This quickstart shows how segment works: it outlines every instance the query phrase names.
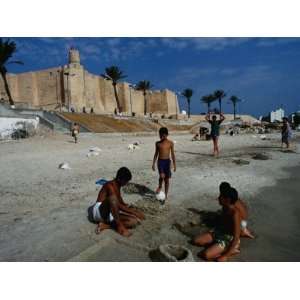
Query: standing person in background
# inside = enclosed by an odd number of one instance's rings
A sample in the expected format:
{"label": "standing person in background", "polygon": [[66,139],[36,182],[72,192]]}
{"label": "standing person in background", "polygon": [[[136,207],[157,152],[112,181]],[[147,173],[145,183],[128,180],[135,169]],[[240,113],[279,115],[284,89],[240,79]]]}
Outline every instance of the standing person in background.
{"label": "standing person in background", "polygon": [[221,112],[220,115],[220,120],[217,120],[217,119],[216,115],[213,115],[211,119],[211,113],[207,114],[205,118],[207,122],[209,122],[211,126],[211,132],[210,134],[213,141],[213,154],[214,156],[218,156],[219,154],[219,150],[218,141],[220,133],[220,125],[225,119],[224,115]]}
{"label": "standing person in background", "polygon": [[71,133],[72,137],[74,137],[75,142],[76,144],[78,140],[79,128],[80,128],[78,124],[76,123],[74,123],[71,129]]}
{"label": "standing person in background", "polygon": [[282,149],[286,143],[287,148],[289,148],[291,139],[292,137],[292,133],[291,128],[289,124],[288,119],[287,117],[283,117],[283,125],[281,135],[282,133]]}

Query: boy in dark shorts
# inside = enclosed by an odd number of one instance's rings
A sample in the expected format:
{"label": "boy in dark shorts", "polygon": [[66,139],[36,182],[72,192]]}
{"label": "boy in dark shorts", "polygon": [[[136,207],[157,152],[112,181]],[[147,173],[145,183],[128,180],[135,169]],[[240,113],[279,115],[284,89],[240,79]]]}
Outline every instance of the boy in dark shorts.
{"label": "boy in dark shorts", "polygon": [[242,218],[240,212],[236,207],[235,204],[238,200],[237,193],[234,188],[230,187],[231,188],[225,189],[223,193],[219,198],[219,202],[223,209],[221,226],[214,230],[200,235],[196,237],[193,241],[195,245],[207,247],[204,251],[200,252],[199,256],[208,261],[216,260],[219,261],[227,261],[229,257],[240,252],[239,249],[240,241],[241,227],[240,227]]}
{"label": "boy in dark shorts", "polygon": [[97,234],[106,229],[114,229],[120,234],[127,237],[131,235],[128,229],[133,227],[145,218],[144,214],[140,211],[136,209],[129,207],[124,201],[121,195],[121,187],[126,185],[130,181],[132,177],[130,170],[125,167],[121,167],[118,171],[115,179],[104,184],[98,195],[97,201],[93,207],[93,220],[98,223],[96,231]]}
{"label": "boy in dark shorts", "polygon": [[220,120],[217,120],[217,119],[216,115],[213,115],[211,120],[211,117],[210,112],[205,118],[208,123],[210,123],[211,127],[211,130],[210,135],[213,141],[213,145],[214,149],[213,150],[213,154],[214,156],[218,156],[219,154],[219,147],[218,143],[220,132],[220,125],[225,119],[224,115],[221,112],[220,115]]}
{"label": "boy in dark shorts", "polygon": [[174,142],[168,139],[168,130],[166,127],[162,127],[159,131],[160,141],[156,141],[155,150],[152,167],[153,171],[155,171],[155,164],[157,159],[157,166],[159,174],[159,185],[156,191],[158,193],[161,191],[163,182],[164,182],[166,199],[167,199],[169,188],[169,180],[171,177],[171,165],[170,154],[172,159],[174,172],[176,171],[176,165],[174,149]]}

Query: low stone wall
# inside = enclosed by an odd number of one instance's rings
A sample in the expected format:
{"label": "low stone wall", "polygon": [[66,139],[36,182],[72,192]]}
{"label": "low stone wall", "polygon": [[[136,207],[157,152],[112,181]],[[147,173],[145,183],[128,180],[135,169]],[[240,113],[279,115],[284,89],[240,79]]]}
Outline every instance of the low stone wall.
{"label": "low stone wall", "polygon": [[[250,115],[237,115],[236,118],[241,120],[244,122],[250,123],[250,124],[259,122],[259,120],[254,117]],[[190,118],[191,121],[196,122],[201,122],[205,121],[205,115],[191,115]],[[224,114],[226,121],[230,121],[234,120],[234,118],[233,114]],[[185,115],[179,114],[178,117],[179,120],[188,120],[188,119],[187,115]],[[218,114],[217,115],[218,117]]]}
{"label": "low stone wall", "polygon": [[38,127],[39,123],[39,118],[26,118],[6,117],[0,117],[0,139],[4,139],[11,138],[12,135],[15,131],[20,130],[26,130],[26,132],[30,135],[34,134],[36,131]]}

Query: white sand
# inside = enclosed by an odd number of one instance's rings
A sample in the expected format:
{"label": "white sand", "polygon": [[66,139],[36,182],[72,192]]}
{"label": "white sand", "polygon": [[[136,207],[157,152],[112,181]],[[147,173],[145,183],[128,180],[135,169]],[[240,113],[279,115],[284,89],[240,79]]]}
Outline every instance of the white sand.
{"label": "white sand", "polygon": [[[145,200],[140,194],[124,194],[125,201],[136,204],[146,210],[147,220],[135,230],[133,235],[128,241],[109,230],[98,236],[94,234],[95,225],[89,223],[86,217],[86,208],[96,200],[99,189],[94,182],[100,178],[112,179],[120,166],[126,166],[134,173],[132,182],[144,185],[153,190],[157,187],[157,173],[151,170],[152,161],[156,136],[113,136],[97,134],[80,134],[78,145],[74,143],[69,135],[51,135],[45,138],[39,137],[4,143],[0,141],[0,164],[1,168],[0,179],[0,261],[38,261],[51,260],[62,261],[67,260],[96,245],[104,238],[111,240],[111,246],[96,255],[92,260],[136,260],[136,250],[142,248],[140,260],[149,260],[146,249],[157,246],[163,241],[187,244],[187,239],[173,225],[196,217],[185,208],[193,208],[209,210],[218,209],[216,198],[218,193],[218,186],[221,181],[228,181],[239,190],[241,195],[246,201],[252,197],[263,187],[274,185],[277,179],[285,177],[289,174],[282,168],[299,164],[300,155],[293,153],[281,153],[280,148],[280,134],[267,135],[271,140],[263,141],[250,135],[242,135],[233,137],[221,136],[221,155],[218,160],[210,155],[212,146],[210,141],[192,142],[190,135],[169,136],[176,142],[177,171],[172,177],[169,204],[166,209],[161,209],[158,203]],[[263,161],[250,159],[252,154],[262,152],[272,155],[272,160]],[[87,157],[90,147],[98,147],[102,150],[98,156]],[[140,150],[128,151],[128,145],[136,141],[141,141]],[[251,161],[249,165],[237,165],[232,162],[235,157]],[[71,170],[58,170],[58,165],[63,162],[69,163]],[[118,251],[114,252],[124,241],[132,246],[124,246],[123,256]],[[251,209],[255,209],[255,203],[248,203]]]}

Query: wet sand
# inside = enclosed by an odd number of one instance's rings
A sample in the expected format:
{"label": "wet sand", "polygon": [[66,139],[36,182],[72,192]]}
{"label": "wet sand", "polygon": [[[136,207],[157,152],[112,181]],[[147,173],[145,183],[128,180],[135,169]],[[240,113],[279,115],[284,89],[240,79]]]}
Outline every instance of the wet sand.
{"label": "wet sand", "polygon": [[249,201],[253,203],[251,210],[251,218],[250,225],[256,232],[257,237],[254,241],[242,239],[242,252],[238,260],[247,261],[286,261],[284,262],[300,261],[300,200],[300,164],[299,166],[287,169],[290,175],[289,178],[278,180],[274,186],[261,189],[255,198]]}

